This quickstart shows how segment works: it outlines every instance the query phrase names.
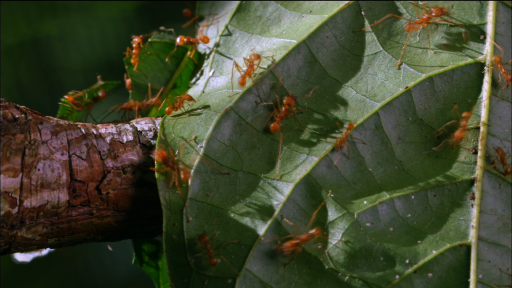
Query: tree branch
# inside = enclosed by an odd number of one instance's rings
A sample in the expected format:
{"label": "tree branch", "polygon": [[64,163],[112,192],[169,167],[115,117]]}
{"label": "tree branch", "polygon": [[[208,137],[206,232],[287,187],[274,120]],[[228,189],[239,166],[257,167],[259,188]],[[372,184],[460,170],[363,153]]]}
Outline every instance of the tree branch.
{"label": "tree branch", "polygon": [[82,123],[74,123],[50,117],[45,117],[37,112],[1,99],[1,216],[0,220],[1,236],[0,255],[39,249],[64,247],[88,242],[111,241],[142,237],[154,237],[162,232],[162,213],[154,175],[149,169],[154,163],[150,156],[156,143],[160,119],[150,118],[137,119],[128,123],[95,125]]}

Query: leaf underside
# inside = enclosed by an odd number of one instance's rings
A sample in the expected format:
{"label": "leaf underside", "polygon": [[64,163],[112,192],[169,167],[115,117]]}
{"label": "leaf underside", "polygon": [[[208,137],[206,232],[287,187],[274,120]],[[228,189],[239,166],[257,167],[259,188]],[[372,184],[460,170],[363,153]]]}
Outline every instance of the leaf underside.
{"label": "leaf underside", "polygon": [[[180,186],[187,205],[171,184],[172,173],[156,173],[164,215],[164,252],[170,278],[175,287],[194,287],[198,285],[253,287],[467,287],[469,277],[478,277],[479,288],[510,284],[512,278],[499,270],[511,273],[511,196],[510,177],[503,177],[503,167],[499,166],[484,170],[481,191],[475,189],[475,172],[493,164],[496,146],[511,152],[510,119],[511,88],[502,89],[497,72],[493,71],[492,89],[486,89],[485,80],[490,70],[485,62],[485,49],[489,36],[510,55],[510,6],[499,2],[495,12],[489,11],[487,2],[437,2],[429,5],[446,7],[457,26],[443,23],[428,25],[433,55],[430,51],[426,29],[411,34],[399,69],[394,69],[407,37],[404,20],[391,18],[365,32],[355,32],[391,13],[416,20],[414,5],[407,2],[348,3],[342,2],[218,2],[198,4],[198,15],[224,15],[205,30],[212,40],[207,50],[201,43],[199,49],[208,54],[199,77],[188,92],[197,100],[191,107],[192,112],[163,119],[158,145],[167,147],[179,155],[181,165],[193,168],[190,184]],[[298,96],[307,95],[316,87],[310,98],[296,98],[301,111],[282,122],[283,143],[278,180],[274,179],[277,173],[280,136],[269,131],[273,110],[272,105],[260,105],[255,102],[276,102],[276,92],[282,100],[287,91]],[[295,224],[302,233],[313,227],[323,227],[324,237],[305,245],[303,250],[290,258],[276,254],[277,239],[298,233],[281,216]],[[246,88],[236,84],[240,74],[233,72],[233,60],[240,64],[254,52],[274,58],[264,58],[253,83],[249,79]],[[448,140],[458,125],[435,137],[442,126],[469,111],[473,112],[464,140],[454,148]],[[220,263],[212,268],[197,238],[202,232],[215,237],[212,244]],[[352,137],[341,152],[333,150],[335,139],[343,134],[336,123],[356,123]],[[488,34],[487,13],[496,13],[496,34]],[[333,191],[310,228],[306,226],[329,191]],[[472,258],[470,252],[474,237],[478,237],[478,258]],[[486,151],[478,140],[482,131],[486,131]],[[477,165],[477,153],[486,153],[485,162]],[[472,231],[476,219],[481,220],[479,233]],[[490,114],[482,113],[480,106],[490,104]],[[478,271],[470,271],[471,261],[478,261]],[[480,195],[476,202],[470,199],[473,193]]]}

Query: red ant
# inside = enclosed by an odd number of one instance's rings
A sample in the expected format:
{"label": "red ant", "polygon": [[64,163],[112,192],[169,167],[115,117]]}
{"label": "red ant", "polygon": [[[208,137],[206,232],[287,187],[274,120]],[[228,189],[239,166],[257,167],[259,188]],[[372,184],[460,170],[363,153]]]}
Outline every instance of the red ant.
{"label": "red ant", "polygon": [[[357,30],[353,32],[363,31],[368,28],[378,24],[390,17],[394,17],[408,21],[404,28],[405,32],[409,34],[404,45],[399,59],[395,67],[396,69],[400,63],[409,40],[410,36],[413,31],[420,31],[423,27],[426,28],[429,42],[429,49],[433,54],[434,52],[431,47],[430,39],[430,35],[428,25],[435,24],[440,22],[444,22],[459,26],[463,26],[462,25],[441,18],[441,19],[431,22],[432,18],[436,18],[444,16],[447,16],[451,18],[448,11],[443,7],[434,7],[428,8],[425,2],[419,2],[424,5],[422,12],[422,16],[420,17],[416,4],[413,2],[411,2],[414,6],[415,11],[417,16],[417,20],[408,19],[395,14],[389,14],[384,17],[373,24],[366,27],[360,30]],[[427,9],[431,10],[427,14]]]}
{"label": "red ant", "polygon": [[[196,101],[191,95],[184,93],[181,95],[176,97],[173,105],[170,105],[166,107],[165,112],[166,115],[172,115],[172,114],[174,111],[183,110],[185,106],[184,105],[186,101],[190,102],[194,102]],[[169,103],[169,100],[166,101]]]}
{"label": "red ant", "polygon": [[[107,92],[101,85],[105,83],[102,81],[101,76],[97,76],[98,80],[96,84],[85,90],[81,91],[72,91],[63,97],[65,101],[69,103],[69,105],[62,103],[58,103],[72,108],[79,112],[86,110],[91,110],[92,108],[97,102],[105,100],[107,96]],[[88,91],[96,89],[98,90],[93,94],[93,97],[89,98]],[[97,122],[94,118],[92,119]],[[89,116],[89,113],[86,115]]]}
{"label": "red ant", "polygon": [[[234,72],[235,68],[240,74],[238,81],[238,84],[243,88],[246,84],[246,79],[249,78],[254,82],[253,76],[259,68],[261,63],[262,57],[259,53],[253,53],[247,58],[243,58],[246,67],[245,71],[236,61],[233,62],[232,73],[231,84],[232,82],[232,94],[228,97],[232,97],[234,93],[234,86],[233,84]],[[273,58],[273,56],[263,57],[266,58]]]}
{"label": "red ant", "polygon": [[504,173],[504,177],[508,177],[507,176],[512,174],[512,170],[510,166],[508,165],[507,160],[510,156],[510,152],[506,152],[500,147],[496,147],[495,150],[496,154],[496,158],[493,165],[486,168],[491,168],[500,165],[503,167]]}
{"label": "red ant", "polygon": [[[215,267],[220,261],[215,257],[219,256],[239,275],[240,275],[238,271],[234,268],[224,256],[214,251],[218,250],[222,245],[240,242],[240,239],[236,240],[227,242],[220,243],[216,248],[212,248],[214,240],[218,233],[214,235],[211,239],[207,236],[206,232],[199,235],[199,242],[202,246],[205,251],[204,253],[197,254],[192,257],[189,261],[191,261],[195,258],[200,256],[207,255],[208,257],[208,262],[211,267]],[[204,262],[205,258],[202,262]]]}
{"label": "red ant", "polygon": [[501,74],[502,75],[503,75],[506,82],[507,82],[502,89],[502,90],[508,87],[512,81],[512,75],[511,71],[505,69],[504,65],[509,65],[512,61],[512,60],[504,64],[502,64],[502,60],[504,56],[504,50],[498,45],[493,41],[497,48],[501,50],[502,54],[501,58],[497,55],[494,55],[492,59],[493,63],[494,63],[494,67],[499,73],[499,80],[498,85],[502,80]]}
{"label": "red ant", "polygon": [[[171,172],[172,178],[171,176],[170,187],[175,185],[178,193],[182,199],[182,200],[185,205],[184,209],[185,209],[187,217],[187,221],[190,222],[191,220],[189,216],[188,211],[186,205],[186,200],[184,194],[182,193],[181,186],[179,182],[179,178],[184,183],[188,184],[190,179],[191,175],[189,170],[180,166],[179,161],[176,157],[172,152],[168,153],[166,149],[158,148],[153,154],[156,163],[164,166],[164,168],[151,168],[151,170],[158,173],[162,173]],[[196,137],[194,137],[191,141]]]}
{"label": "red ant", "polygon": [[139,55],[141,50],[145,46],[143,42],[145,38],[146,38],[150,36],[155,32],[153,32],[147,35],[132,36],[132,40],[131,42],[133,50],[128,49],[127,47],[127,51],[123,53],[125,54],[127,58],[128,56],[132,56],[130,63],[134,66],[133,72],[134,71],[139,73],[143,73],[142,72],[137,70],[137,68],[140,63]]}
{"label": "red ant", "polygon": [[[473,114],[474,110],[479,103],[478,103],[472,108],[471,112],[463,112],[459,120],[454,120],[447,123],[437,130],[440,131],[436,136],[437,137],[444,132],[444,128],[450,125],[454,125],[455,124],[459,125],[459,128],[451,134],[450,138],[446,139],[439,145],[432,150],[439,150],[447,141],[451,143],[454,149],[465,137],[469,120]],[[456,103],[453,109],[457,111],[458,115],[458,106]]]}
{"label": "red ant", "polygon": [[[346,132],[341,136],[336,138],[335,146],[335,150],[340,153],[339,154],[339,155],[335,162],[335,164],[337,163],[341,156],[341,151],[344,147],[346,143],[348,150],[348,159],[350,156],[350,147],[349,142],[347,142],[348,137],[361,141],[362,143],[366,145],[367,143],[360,139],[352,136],[350,135],[351,131],[355,128],[355,124],[353,123],[348,123],[346,128]],[[337,124],[340,129],[342,128],[340,123],[338,122]]]}
{"label": "red ant", "polygon": [[273,105],[274,110],[270,117],[274,117],[274,122],[272,122],[269,128],[272,133],[276,133],[280,132],[280,145],[279,149],[278,158],[277,171],[275,179],[279,179],[280,162],[282,149],[283,139],[282,125],[282,121],[288,118],[293,116],[297,122],[303,129],[306,133],[310,133],[306,130],[295,116],[295,111],[306,112],[306,110],[301,110],[295,106],[297,106],[297,97],[309,97],[312,95],[313,91],[320,87],[318,86],[312,89],[308,95],[302,96],[293,96],[282,84],[280,78],[280,84],[286,91],[288,95],[284,97],[281,105],[280,99],[278,94],[276,93],[278,107],[277,108],[273,102],[265,102],[267,103],[255,102],[262,105]]}
{"label": "red ant", "polygon": [[[156,97],[151,97],[152,94],[151,89],[151,82],[148,86],[148,90],[149,100],[139,101],[132,99],[125,103],[120,104],[113,107],[112,110],[116,110],[133,111],[135,114],[135,118],[139,118],[139,113],[140,111],[148,109],[152,107],[158,107],[162,104],[162,100],[158,97],[163,88],[160,91]],[[131,88],[131,81],[129,77],[128,79],[125,73],[125,84]]]}
{"label": "red ant", "polygon": [[[189,36],[185,36],[181,35],[177,37],[175,47],[173,51],[168,54],[166,61],[169,61],[171,55],[176,51],[178,46],[189,45],[191,46],[191,50],[187,56],[197,64],[199,63],[193,58],[197,48],[196,46],[202,43],[207,45],[210,41],[210,38],[204,34],[204,32],[209,23],[219,19],[225,15],[225,14],[218,17],[209,20],[204,23],[200,28],[198,32],[198,38],[194,38]],[[164,27],[160,27],[160,30],[167,31],[172,31],[175,36],[176,36],[173,28],[168,29]]]}
{"label": "red ant", "polygon": [[[305,244],[313,241],[320,237],[325,238],[328,238],[323,235],[323,229],[320,227],[311,228],[317,215],[320,210],[325,204],[326,200],[330,197],[332,191],[329,191],[328,195],[316,210],[313,214],[311,219],[308,224],[307,227],[308,232],[301,234],[300,230],[290,221],[282,216],[282,220],[291,225],[298,235],[290,235],[283,238],[283,239],[292,238],[292,239],[285,242],[278,247],[277,251],[285,256],[289,256],[294,254],[293,258],[284,266],[286,267],[298,256],[303,249]],[[346,240],[342,238],[341,241]]]}

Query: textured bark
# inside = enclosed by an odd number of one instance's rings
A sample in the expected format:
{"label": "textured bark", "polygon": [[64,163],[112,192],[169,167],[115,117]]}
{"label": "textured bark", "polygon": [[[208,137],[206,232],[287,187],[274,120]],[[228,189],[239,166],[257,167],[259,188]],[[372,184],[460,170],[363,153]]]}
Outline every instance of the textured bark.
{"label": "textured bark", "polygon": [[141,237],[154,237],[162,232],[162,213],[154,175],[149,168],[154,165],[150,155],[156,143],[160,119],[148,118],[137,119],[128,123],[95,125],[82,123],[74,123],[50,117],[45,117],[39,113],[1,99],[1,222],[1,255],[50,247],[55,248],[90,242],[113,241]]}

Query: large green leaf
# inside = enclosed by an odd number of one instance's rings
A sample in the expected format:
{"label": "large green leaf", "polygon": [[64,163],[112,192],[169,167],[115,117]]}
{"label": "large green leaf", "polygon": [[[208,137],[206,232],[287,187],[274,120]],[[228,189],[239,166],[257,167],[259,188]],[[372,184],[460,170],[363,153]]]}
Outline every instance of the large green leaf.
{"label": "large green leaf", "polygon": [[[499,3],[447,2],[428,5],[448,7],[454,21],[464,26],[428,25],[434,55],[429,52],[426,31],[412,34],[400,69],[394,69],[407,36],[403,29],[406,20],[391,19],[367,32],[355,32],[391,13],[415,19],[414,5],[406,2],[351,3],[283,2],[218,2],[199,5],[199,15],[226,14],[206,30],[216,48],[206,60],[201,77],[188,92],[198,100],[193,108],[207,107],[179,117],[167,117],[162,121],[159,145],[179,152],[182,165],[194,166],[190,183],[181,187],[186,203],[171,185],[172,173],[157,173],[164,214],[164,251],[171,281],[177,287],[202,285],[252,287],[388,287],[465,287],[469,284],[493,287],[509,283],[511,267],[510,177],[504,179],[502,167],[483,170],[492,163],[492,150],[498,146],[511,151],[510,88],[502,90],[496,71],[490,70],[494,39],[510,55],[510,5]],[[280,135],[269,132],[272,110],[271,105],[259,105],[255,101],[276,102],[276,86],[281,98],[285,95],[279,80],[294,95],[305,95],[318,86],[310,98],[297,98],[301,109],[308,111],[296,115],[301,124],[290,118],[283,121],[284,137],[279,179],[274,179],[277,171]],[[326,237],[305,245],[304,250],[285,268],[290,259],[275,254],[277,239],[297,232],[281,218],[285,217],[303,231],[329,190],[332,194],[317,215],[313,227],[322,227]],[[474,111],[466,136],[456,148],[445,145],[433,151],[445,138],[435,138],[436,130],[458,117],[454,111],[456,102],[460,112]],[[265,58],[256,85],[237,86],[238,73],[232,76],[233,59],[241,64],[254,50],[274,57],[275,63]],[[222,261],[215,267],[209,267],[207,256],[198,244],[198,236],[206,232],[214,240],[213,247],[227,241],[241,241],[224,245],[214,253]],[[343,149],[341,158],[333,148],[335,139],[343,133],[337,124],[357,123],[352,135],[366,142],[348,140],[351,150]],[[235,95],[231,98],[232,90],[232,78],[235,83]]]}

